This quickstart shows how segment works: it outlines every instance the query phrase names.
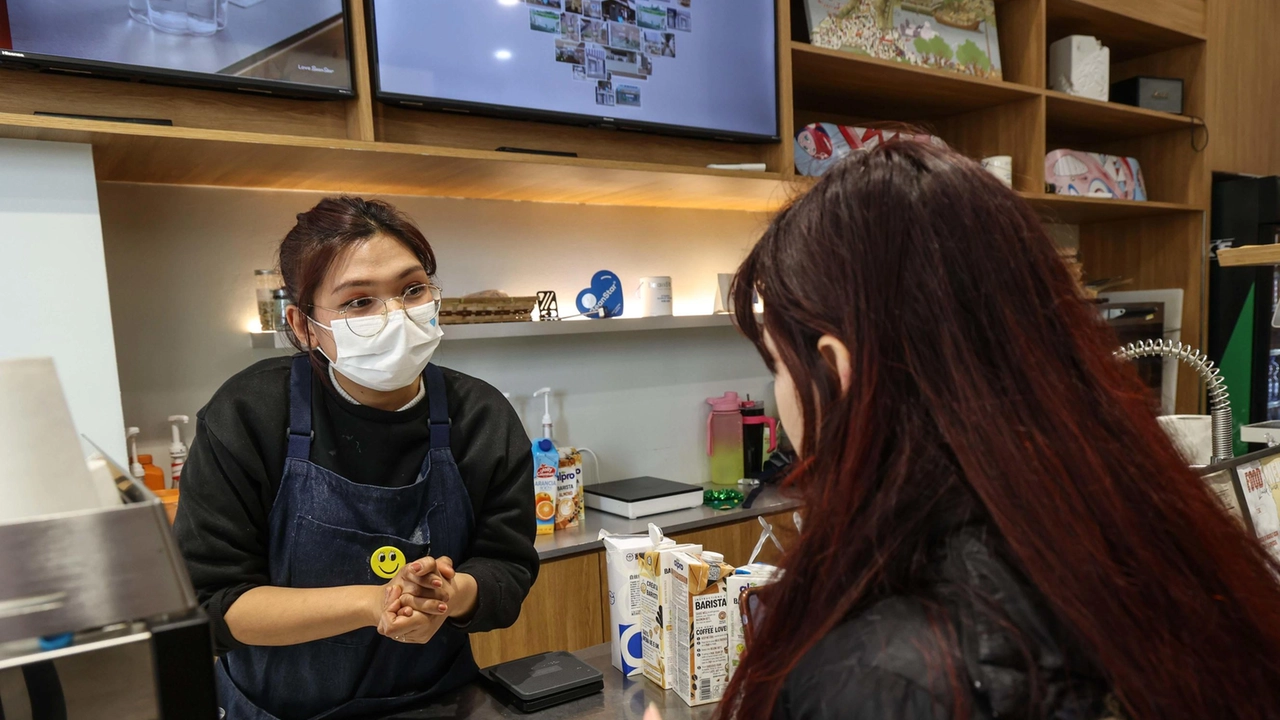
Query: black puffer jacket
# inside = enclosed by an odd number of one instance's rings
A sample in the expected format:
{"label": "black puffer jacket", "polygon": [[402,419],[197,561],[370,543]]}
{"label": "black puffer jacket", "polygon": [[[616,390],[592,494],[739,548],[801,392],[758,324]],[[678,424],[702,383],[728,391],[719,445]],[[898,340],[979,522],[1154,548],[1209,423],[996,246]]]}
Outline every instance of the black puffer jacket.
{"label": "black puffer jacket", "polygon": [[[1027,718],[1062,720],[1101,720],[1107,717],[1107,683],[1070,641],[1026,580],[993,550],[992,533],[981,525],[966,525],[949,535],[932,564],[930,589],[918,597],[897,596],[884,599],[840,625],[808,653],[788,678],[774,710],[774,720],[951,720],[955,695],[942,659],[951,654],[962,686],[968,689],[970,717],[976,720]],[[930,607],[939,622],[930,623]]]}

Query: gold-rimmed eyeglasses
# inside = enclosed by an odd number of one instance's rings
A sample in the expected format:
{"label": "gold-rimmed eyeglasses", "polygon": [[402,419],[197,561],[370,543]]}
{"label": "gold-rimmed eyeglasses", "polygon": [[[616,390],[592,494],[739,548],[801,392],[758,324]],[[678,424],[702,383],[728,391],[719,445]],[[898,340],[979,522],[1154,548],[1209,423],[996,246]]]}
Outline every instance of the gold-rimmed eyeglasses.
{"label": "gold-rimmed eyeglasses", "polygon": [[353,333],[362,337],[375,337],[386,327],[390,310],[390,302],[398,300],[410,320],[420,325],[428,325],[438,314],[442,298],[441,289],[434,285],[419,283],[410,286],[401,295],[386,299],[370,296],[360,297],[347,302],[337,309],[313,305],[313,309],[321,309],[336,313]]}

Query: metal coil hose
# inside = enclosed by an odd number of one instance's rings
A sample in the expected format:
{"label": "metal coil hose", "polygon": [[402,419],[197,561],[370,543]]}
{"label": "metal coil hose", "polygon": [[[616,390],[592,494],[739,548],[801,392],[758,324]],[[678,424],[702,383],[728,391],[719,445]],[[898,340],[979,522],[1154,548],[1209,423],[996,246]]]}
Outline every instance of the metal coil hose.
{"label": "metal coil hose", "polygon": [[1132,360],[1142,357],[1174,357],[1194,369],[1205,383],[1209,396],[1212,430],[1212,463],[1223,462],[1233,458],[1233,416],[1226,385],[1217,367],[1207,356],[1188,345],[1171,340],[1148,340],[1124,346],[1114,353],[1116,357]]}

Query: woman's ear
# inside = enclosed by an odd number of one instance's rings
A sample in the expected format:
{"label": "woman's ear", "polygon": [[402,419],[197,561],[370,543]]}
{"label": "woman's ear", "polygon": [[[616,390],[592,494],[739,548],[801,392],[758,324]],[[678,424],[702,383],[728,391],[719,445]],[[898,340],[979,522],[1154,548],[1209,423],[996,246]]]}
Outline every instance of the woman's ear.
{"label": "woman's ear", "polygon": [[309,349],[313,347],[310,325],[304,313],[295,305],[291,305],[286,308],[285,317],[296,338],[305,345]]}
{"label": "woman's ear", "polygon": [[835,372],[840,381],[841,393],[847,393],[852,382],[852,374],[851,355],[846,345],[840,340],[830,334],[822,336],[818,341],[817,348],[824,359]]}

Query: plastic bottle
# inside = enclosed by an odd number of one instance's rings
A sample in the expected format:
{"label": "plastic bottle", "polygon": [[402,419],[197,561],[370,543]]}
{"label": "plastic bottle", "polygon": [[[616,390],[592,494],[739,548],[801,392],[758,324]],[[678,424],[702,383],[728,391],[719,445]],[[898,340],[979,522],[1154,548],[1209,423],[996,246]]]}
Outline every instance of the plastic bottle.
{"label": "plastic bottle", "polygon": [[136,457],[144,472],[143,479],[143,484],[153,492],[160,492],[165,490],[165,478],[163,470],[153,463],[153,456],[148,454],[140,454]]}
{"label": "plastic bottle", "polygon": [[138,454],[137,449],[136,437],[140,433],[140,429],[136,427],[127,427],[126,436],[129,444],[130,462],[130,472],[132,476],[153,492],[165,490],[164,472],[152,463],[152,455]]}
{"label": "plastic bottle", "polygon": [[136,444],[136,438],[140,431],[138,427],[130,427],[126,428],[126,439],[129,444],[130,470],[131,475],[136,479],[141,480],[145,480],[145,470],[139,461]]}
{"label": "plastic bottle", "polygon": [[172,430],[172,442],[169,449],[171,460],[171,487],[175,489],[179,488],[182,469],[188,452],[187,446],[182,442],[180,425],[189,423],[189,417],[185,415],[174,415],[168,417]]}
{"label": "plastic bottle", "polygon": [[744,477],[743,420],[739,407],[739,397],[736,392],[728,392],[719,398],[708,398],[707,402],[713,407],[708,418],[707,441],[707,449],[710,460],[711,479],[713,483],[723,485],[737,485],[738,481]]}
{"label": "plastic bottle", "polygon": [[256,290],[256,296],[260,323],[262,331],[279,330],[283,329],[275,325],[273,318],[273,292],[282,286],[281,276],[277,270],[271,269],[259,269],[254,271]]}

